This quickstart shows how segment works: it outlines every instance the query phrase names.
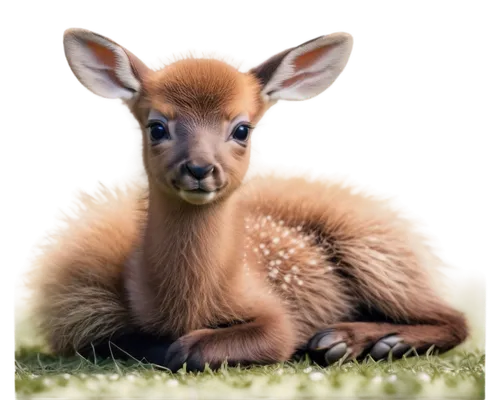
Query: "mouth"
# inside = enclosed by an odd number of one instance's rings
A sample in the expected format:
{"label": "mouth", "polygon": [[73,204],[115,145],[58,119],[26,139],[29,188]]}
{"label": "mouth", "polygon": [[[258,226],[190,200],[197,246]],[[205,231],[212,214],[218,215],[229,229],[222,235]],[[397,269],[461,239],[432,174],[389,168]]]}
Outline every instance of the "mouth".
{"label": "mouth", "polygon": [[215,188],[210,188],[204,187],[199,183],[194,187],[182,187],[176,180],[172,180],[171,183],[172,187],[176,190],[179,196],[185,201],[192,204],[196,205],[200,205],[207,204],[213,201],[224,189],[228,184],[226,181],[222,186]]}
{"label": "mouth", "polygon": [[210,202],[215,198],[217,190],[213,191],[206,191],[202,189],[189,190],[179,189],[179,196],[184,200],[191,204],[200,205],[206,204]]}

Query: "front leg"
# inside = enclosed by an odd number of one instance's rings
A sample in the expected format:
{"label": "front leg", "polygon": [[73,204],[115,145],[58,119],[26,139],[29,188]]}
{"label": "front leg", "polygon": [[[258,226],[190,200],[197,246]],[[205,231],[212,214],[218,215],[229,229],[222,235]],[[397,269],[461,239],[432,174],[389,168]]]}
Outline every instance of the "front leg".
{"label": "front leg", "polygon": [[227,328],[211,329],[200,329],[183,336],[176,341],[169,349],[166,356],[164,365],[174,372],[180,369],[185,362],[188,371],[202,371],[207,363],[211,369],[219,368],[225,360],[230,366],[240,365],[272,363],[288,360],[293,353],[295,341],[292,326],[286,313],[282,309],[276,310],[269,310],[263,309],[264,314],[255,318],[250,322],[232,326]]}

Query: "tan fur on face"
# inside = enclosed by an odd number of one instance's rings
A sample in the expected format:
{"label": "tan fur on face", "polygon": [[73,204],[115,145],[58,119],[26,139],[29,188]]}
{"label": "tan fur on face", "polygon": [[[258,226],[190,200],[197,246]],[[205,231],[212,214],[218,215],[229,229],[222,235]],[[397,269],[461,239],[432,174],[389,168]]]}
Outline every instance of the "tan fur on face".
{"label": "tan fur on face", "polygon": [[178,115],[190,115],[200,120],[223,116],[229,121],[242,112],[248,112],[251,119],[256,115],[262,105],[260,97],[260,87],[255,77],[240,72],[233,67],[221,61],[213,59],[183,59],[150,74],[144,83],[144,89],[153,108],[163,112],[170,118],[174,118]]}
{"label": "tan fur on face", "polygon": [[[308,67],[324,53],[311,41],[271,59],[247,75],[220,61],[188,59],[179,61],[157,72],[133,69],[143,85],[128,104],[143,130],[144,161],[149,180],[147,189],[136,188],[116,193],[102,189],[97,199],[83,194],[78,216],[68,219],[68,227],[55,234],[32,274],[35,316],[53,351],[64,354],[76,351],[99,339],[108,339],[116,332],[144,331],[172,337],[184,352],[197,354],[212,367],[218,367],[227,358],[230,364],[266,363],[285,360],[317,332],[328,328],[348,344],[356,357],[381,338],[396,333],[421,353],[434,343],[444,352],[465,340],[468,330],[464,317],[437,297],[433,279],[440,263],[421,237],[386,202],[360,194],[338,184],[294,178],[260,177],[240,186],[248,165],[249,153],[242,146],[239,153],[227,149],[236,144],[221,138],[223,122],[245,112],[254,124],[273,103],[262,101],[259,92],[286,57],[295,55],[299,67]],[[208,204],[196,206],[171,195],[160,178],[174,169],[176,157],[207,158],[212,157],[230,178],[231,189]],[[184,140],[167,142],[153,150],[145,128],[146,118],[152,108],[170,118],[191,123],[184,132]],[[347,34],[318,38],[319,43],[342,42],[344,68],[352,44]],[[319,94],[318,89],[305,86],[304,91],[287,92],[292,100]],[[341,72],[333,70],[320,81],[323,88]],[[282,73],[275,85],[286,83],[286,74]],[[384,322],[377,322],[373,313],[381,313]]]}

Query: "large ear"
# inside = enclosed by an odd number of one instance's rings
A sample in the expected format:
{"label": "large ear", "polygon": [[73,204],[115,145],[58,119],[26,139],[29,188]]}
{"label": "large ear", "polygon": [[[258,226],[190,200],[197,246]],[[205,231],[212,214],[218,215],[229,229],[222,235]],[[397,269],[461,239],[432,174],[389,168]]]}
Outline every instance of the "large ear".
{"label": "large ear", "polygon": [[304,43],[296,47],[284,51],[276,55],[257,67],[249,71],[260,80],[262,87],[262,95],[267,101],[286,100],[304,100],[318,95],[330,86],[340,74],[346,65],[350,55],[353,43],[351,35],[344,33],[335,33],[330,35],[322,36]]}
{"label": "large ear", "polygon": [[82,29],[67,29],[64,34],[64,44],[65,54],[71,69],[80,82],[91,91],[100,96],[108,98],[120,98],[126,100],[132,99],[141,89],[141,77],[149,70],[138,58],[121,46],[107,38],[92,32]]}

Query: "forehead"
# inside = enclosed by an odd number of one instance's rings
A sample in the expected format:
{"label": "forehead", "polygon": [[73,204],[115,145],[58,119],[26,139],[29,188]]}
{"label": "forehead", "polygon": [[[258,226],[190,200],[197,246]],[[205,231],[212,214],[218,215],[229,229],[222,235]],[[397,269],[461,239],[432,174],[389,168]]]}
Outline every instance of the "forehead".
{"label": "forehead", "polygon": [[250,118],[256,114],[261,106],[260,89],[258,81],[252,75],[241,73],[235,68],[221,61],[212,59],[183,59],[152,73],[145,83],[145,89],[153,108],[172,118],[182,115],[198,118],[224,118],[231,119],[242,113],[248,114]]}

